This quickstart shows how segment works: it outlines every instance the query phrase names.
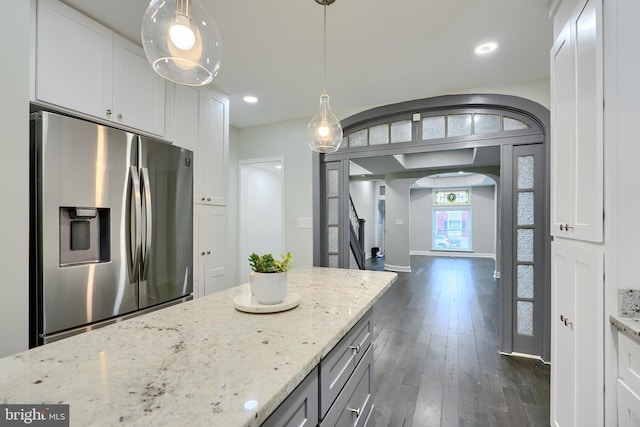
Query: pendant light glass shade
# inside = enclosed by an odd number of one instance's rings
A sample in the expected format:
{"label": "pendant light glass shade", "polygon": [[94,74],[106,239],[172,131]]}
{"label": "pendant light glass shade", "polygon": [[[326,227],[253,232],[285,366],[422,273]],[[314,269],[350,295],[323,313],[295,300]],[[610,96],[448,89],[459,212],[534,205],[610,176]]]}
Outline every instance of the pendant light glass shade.
{"label": "pendant light glass shade", "polygon": [[328,5],[332,4],[336,0],[314,0],[319,4],[323,6],[324,17],[323,38],[323,48],[324,76],[323,78],[325,89],[320,98],[320,106],[318,111],[308,124],[307,135],[310,148],[314,151],[321,153],[329,153],[337,151],[342,142],[343,134],[343,130],[341,125],[331,110],[329,104],[329,96],[326,90],[326,28],[327,16],[326,11]]}
{"label": "pendant light glass shade", "polygon": [[308,125],[307,134],[310,148],[314,151],[322,153],[330,153],[338,150],[343,138],[343,131],[340,123],[332,112],[329,105],[329,96],[325,91],[320,98],[320,106],[318,111]]}
{"label": "pendant light glass shade", "polygon": [[207,85],[217,75],[221,65],[222,49],[222,43],[218,27],[215,22],[207,13],[198,0],[152,0],[149,4],[142,19],[141,32],[143,45],[147,58],[156,72],[165,79],[181,84],[196,86]]}

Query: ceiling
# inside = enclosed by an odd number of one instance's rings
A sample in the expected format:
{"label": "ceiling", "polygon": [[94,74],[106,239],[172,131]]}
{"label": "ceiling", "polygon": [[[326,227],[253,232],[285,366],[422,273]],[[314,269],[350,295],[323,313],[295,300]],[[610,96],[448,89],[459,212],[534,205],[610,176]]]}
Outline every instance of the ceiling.
{"label": "ceiling", "polygon": [[[552,23],[549,17],[550,0],[337,0],[327,11],[327,86],[333,110],[340,119],[376,106],[439,95],[477,90],[549,78],[549,52],[552,42]],[[239,128],[309,117],[316,113],[323,86],[322,36],[323,28],[323,9],[313,0],[201,0],[218,24],[223,38],[224,55],[221,71],[211,85],[230,97],[230,123]],[[69,4],[140,45],[140,21],[149,0],[63,0]],[[499,50],[482,57],[473,54],[475,46],[487,40],[499,43]],[[247,94],[260,98],[258,104],[246,104],[241,100]]]}

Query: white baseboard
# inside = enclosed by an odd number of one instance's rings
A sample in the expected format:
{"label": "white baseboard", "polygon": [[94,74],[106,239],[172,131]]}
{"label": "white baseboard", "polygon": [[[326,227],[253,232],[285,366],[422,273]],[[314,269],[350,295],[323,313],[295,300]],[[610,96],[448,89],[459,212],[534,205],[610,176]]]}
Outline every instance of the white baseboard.
{"label": "white baseboard", "polygon": [[401,266],[393,265],[385,263],[384,268],[384,270],[396,272],[407,272],[407,273],[411,272],[411,266]]}
{"label": "white baseboard", "polygon": [[470,257],[479,258],[489,258],[495,261],[496,257],[495,254],[489,253],[464,252],[448,251],[433,251],[429,250],[427,251],[411,250],[410,255],[436,256],[458,257],[462,257],[466,258]]}

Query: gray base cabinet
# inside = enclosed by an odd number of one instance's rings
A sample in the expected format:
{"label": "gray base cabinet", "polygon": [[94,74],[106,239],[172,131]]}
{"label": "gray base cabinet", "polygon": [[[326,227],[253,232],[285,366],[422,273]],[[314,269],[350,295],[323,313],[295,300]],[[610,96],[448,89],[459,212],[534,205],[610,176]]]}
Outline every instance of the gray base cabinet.
{"label": "gray base cabinet", "polygon": [[365,426],[373,409],[372,395],[373,389],[373,348],[370,346],[359,364],[347,383],[340,393],[327,414],[320,424],[321,427],[358,427]]}
{"label": "gray base cabinet", "polygon": [[370,310],[346,335],[277,409],[269,417],[262,425],[263,427],[286,426],[355,427],[373,426],[373,348],[372,344],[373,331]]}
{"label": "gray base cabinet", "polygon": [[373,331],[370,312],[361,319],[320,363],[320,414],[323,419],[346,384],[350,379],[372,341]]}
{"label": "gray base cabinet", "polygon": [[305,379],[269,417],[262,425],[264,427],[309,427],[317,425],[318,416],[318,368],[316,367],[312,371]]}

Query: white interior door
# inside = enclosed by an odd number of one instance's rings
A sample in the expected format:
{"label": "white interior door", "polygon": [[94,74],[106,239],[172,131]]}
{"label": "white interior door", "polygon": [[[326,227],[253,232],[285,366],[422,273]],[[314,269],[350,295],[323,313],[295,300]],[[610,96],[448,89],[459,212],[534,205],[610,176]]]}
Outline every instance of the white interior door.
{"label": "white interior door", "polygon": [[284,221],[285,203],[284,172],[284,157],[274,157],[261,159],[245,160],[240,162],[240,238],[239,281],[243,283],[248,282],[250,269],[247,260],[250,254],[254,252],[258,254],[271,253],[276,257],[285,251]]}

